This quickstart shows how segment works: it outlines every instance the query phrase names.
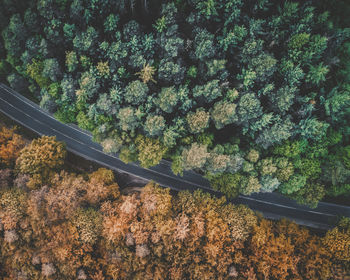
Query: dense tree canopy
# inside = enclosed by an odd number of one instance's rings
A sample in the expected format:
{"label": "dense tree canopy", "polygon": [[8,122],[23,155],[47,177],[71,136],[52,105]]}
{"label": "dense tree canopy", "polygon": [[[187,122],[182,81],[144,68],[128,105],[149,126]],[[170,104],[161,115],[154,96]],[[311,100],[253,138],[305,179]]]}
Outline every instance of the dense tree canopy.
{"label": "dense tree canopy", "polygon": [[[191,0],[167,1],[85,1],[67,0],[13,1],[1,0],[0,79],[6,80],[14,89],[22,91],[28,89],[44,108],[53,113],[60,121],[77,123],[80,127],[92,131],[95,139],[114,148],[105,149],[111,152],[121,151],[122,158],[128,161],[141,160],[150,151],[143,151],[141,147],[150,148],[150,144],[137,144],[140,135],[150,143],[157,143],[159,153],[146,163],[144,158],[141,163],[146,166],[157,164],[161,158],[160,154],[174,160],[173,170],[178,173],[193,168],[211,178],[218,177],[217,173],[243,176],[239,188],[242,193],[279,190],[284,193],[298,197],[299,201],[308,202],[315,184],[327,194],[346,193],[349,188],[349,167],[344,161],[345,147],[349,146],[350,98],[350,50],[349,46],[350,26],[347,20],[339,20],[337,15],[350,8],[343,0],[327,7],[324,1],[282,1],[274,0],[254,1],[232,0],[203,1]],[[309,159],[298,166],[298,160],[282,154],[274,157],[274,149],[299,142],[312,148],[299,150],[298,157]],[[276,165],[276,171],[265,174],[260,166],[264,163],[246,161],[246,156],[251,149],[258,150],[261,160],[268,159]],[[197,147],[199,162],[193,163],[188,155]],[[304,167],[315,169],[309,161],[314,161],[318,171],[303,172]],[[342,174],[342,178],[331,178],[321,174]],[[335,143],[331,139],[336,133],[340,140]],[[283,162],[285,167],[279,167],[277,162]],[[298,181],[298,187],[288,188]],[[244,161],[237,165],[237,157]]]}
{"label": "dense tree canopy", "polygon": [[[321,280],[348,279],[350,263],[350,221],[342,218],[338,226],[324,234],[315,234],[311,231],[286,220],[270,221],[244,206],[227,203],[225,197],[219,198],[213,197],[200,191],[171,194],[169,189],[161,188],[152,183],[147,184],[140,193],[121,195],[113,172],[104,168],[89,173],[75,174],[66,170],[67,166],[54,164],[56,170],[34,189],[30,189],[30,180],[37,175],[25,169],[16,171],[10,168],[0,168],[0,277],[5,280],[20,279],[26,280],[39,279],[172,279],[253,279],[286,280],[290,279]],[[36,146],[41,142],[47,149],[61,145],[50,138],[45,137],[34,140],[18,154],[18,159],[29,158],[29,154],[36,157],[35,167],[47,164],[46,152]],[[274,174],[278,164],[267,158],[259,168],[266,174]],[[257,162],[259,157],[257,150],[251,150],[246,158],[251,162]],[[223,184],[244,179],[228,173],[232,178],[219,177]],[[150,149],[147,139],[137,139],[138,145],[146,145],[145,151]],[[245,184],[255,187],[257,179],[249,179]]]}

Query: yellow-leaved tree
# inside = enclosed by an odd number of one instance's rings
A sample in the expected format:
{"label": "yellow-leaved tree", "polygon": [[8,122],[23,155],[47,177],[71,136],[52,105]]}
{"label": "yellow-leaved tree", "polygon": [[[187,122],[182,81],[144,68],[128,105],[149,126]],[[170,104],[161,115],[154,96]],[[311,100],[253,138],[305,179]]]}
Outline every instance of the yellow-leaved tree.
{"label": "yellow-leaved tree", "polygon": [[41,136],[43,137],[34,140],[27,146],[22,150],[19,157],[17,158],[16,165],[17,170],[21,173],[28,174],[32,176],[31,180],[28,184],[29,187],[34,188],[39,184],[47,180],[50,176],[51,172],[56,171],[63,167],[64,162],[66,155],[66,151],[65,144],[56,140],[56,137],[52,136]]}

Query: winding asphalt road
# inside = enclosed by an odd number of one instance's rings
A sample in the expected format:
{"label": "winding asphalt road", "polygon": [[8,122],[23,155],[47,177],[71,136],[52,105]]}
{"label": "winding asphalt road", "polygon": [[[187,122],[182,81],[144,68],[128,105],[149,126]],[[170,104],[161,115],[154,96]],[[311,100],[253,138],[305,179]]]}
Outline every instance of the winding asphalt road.
{"label": "winding asphalt road", "polygon": [[[136,164],[125,164],[115,155],[110,155],[103,153],[101,146],[93,141],[90,133],[79,128],[74,125],[70,125],[64,124],[58,121],[52,116],[37,105],[8,87],[0,83],[0,112],[27,128],[35,132],[40,135],[45,135],[56,136],[57,140],[66,142],[67,150],[84,158],[95,162],[113,170],[133,176],[142,180],[152,180],[163,186],[168,187],[176,191],[201,189],[218,196],[223,195],[211,189],[209,182],[204,178],[198,174],[192,171],[184,172],[183,177],[174,175],[171,170],[169,161],[162,160],[160,164],[151,168],[143,168]],[[321,202],[316,209],[311,209],[307,207],[298,205],[296,202],[281,195],[273,193],[264,193],[248,196],[241,196],[230,201],[237,204],[244,204],[248,206],[252,209],[261,212],[266,218],[275,219],[279,219],[283,217],[293,220],[299,224],[308,226],[316,229],[325,230],[333,227],[340,216],[345,216],[350,217],[350,207]]]}

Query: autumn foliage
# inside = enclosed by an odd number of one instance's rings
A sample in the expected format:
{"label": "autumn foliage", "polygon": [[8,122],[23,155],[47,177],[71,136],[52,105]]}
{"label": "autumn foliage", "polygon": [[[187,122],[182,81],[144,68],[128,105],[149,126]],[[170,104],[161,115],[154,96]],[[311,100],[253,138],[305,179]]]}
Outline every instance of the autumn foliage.
{"label": "autumn foliage", "polygon": [[[55,151],[61,149],[55,139],[43,138],[35,140],[21,152],[17,161],[19,174],[10,170],[3,173],[8,184],[0,190],[0,279],[236,279],[237,280],[346,279],[350,267],[350,221],[343,220],[338,227],[319,237],[307,229],[285,220],[275,222],[267,220],[246,207],[227,203],[225,198],[216,198],[202,192],[180,192],[177,195],[170,194],[170,190],[159,187],[150,182],[140,193],[121,195],[112,171],[102,168],[90,174],[75,174],[63,169],[57,154],[54,165],[45,165],[52,168],[50,178],[34,189],[24,187],[37,172],[29,172],[25,164],[28,157],[34,159],[39,169],[48,158],[38,154],[44,151],[37,145],[41,141]],[[5,176],[7,172],[13,172],[13,176]],[[64,154],[64,148],[58,154]]]}
{"label": "autumn foliage", "polygon": [[15,133],[15,129],[10,129],[3,126],[0,131],[0,165],[7,166],[12,166],[19,155],[19,153],[23,147],[24,147],[25,143],[24,139],[18,134]]}
{"label": "autumn foliage", "polygon": [[58,142],[54,136],[44,136],[34,140],[27,146],[22,150],[19,156],[16,161],[16,167],[20,173],[32,175],[32,179],[30,182],[29,187],[33,188],[37,187],[41,183],[48,179],[53,171],[56,171],[63,166],[66,153],[65,144],[61,142]]}

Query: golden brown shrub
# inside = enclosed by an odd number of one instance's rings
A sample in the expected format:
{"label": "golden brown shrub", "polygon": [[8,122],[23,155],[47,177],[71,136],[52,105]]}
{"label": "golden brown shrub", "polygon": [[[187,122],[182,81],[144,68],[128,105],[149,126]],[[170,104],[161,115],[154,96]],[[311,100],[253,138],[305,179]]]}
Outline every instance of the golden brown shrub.
{"label": "golden brown shrub", "polygon": [[323,243],[327,249],[332,255],[336,260],[350,262],[350,219],[343,219],[339,224],[339,226],[330,231],[328,231],[326,235],[323,239]]}
{"label": "golden brown shrub", "polygon": [[42,136],[43,137],[34,140],[21,151],[19,156],[16,161],[16,167],[19,172],[32,175],[36,175],[37,182],[30,184],[35,187],[40,187],[40,181],[45,182],[50,178],[50,174],[54,171],[59,169],[63,167],[64,162],[66,155],[65,143],[60,142],[56,141],[56,137]]}

